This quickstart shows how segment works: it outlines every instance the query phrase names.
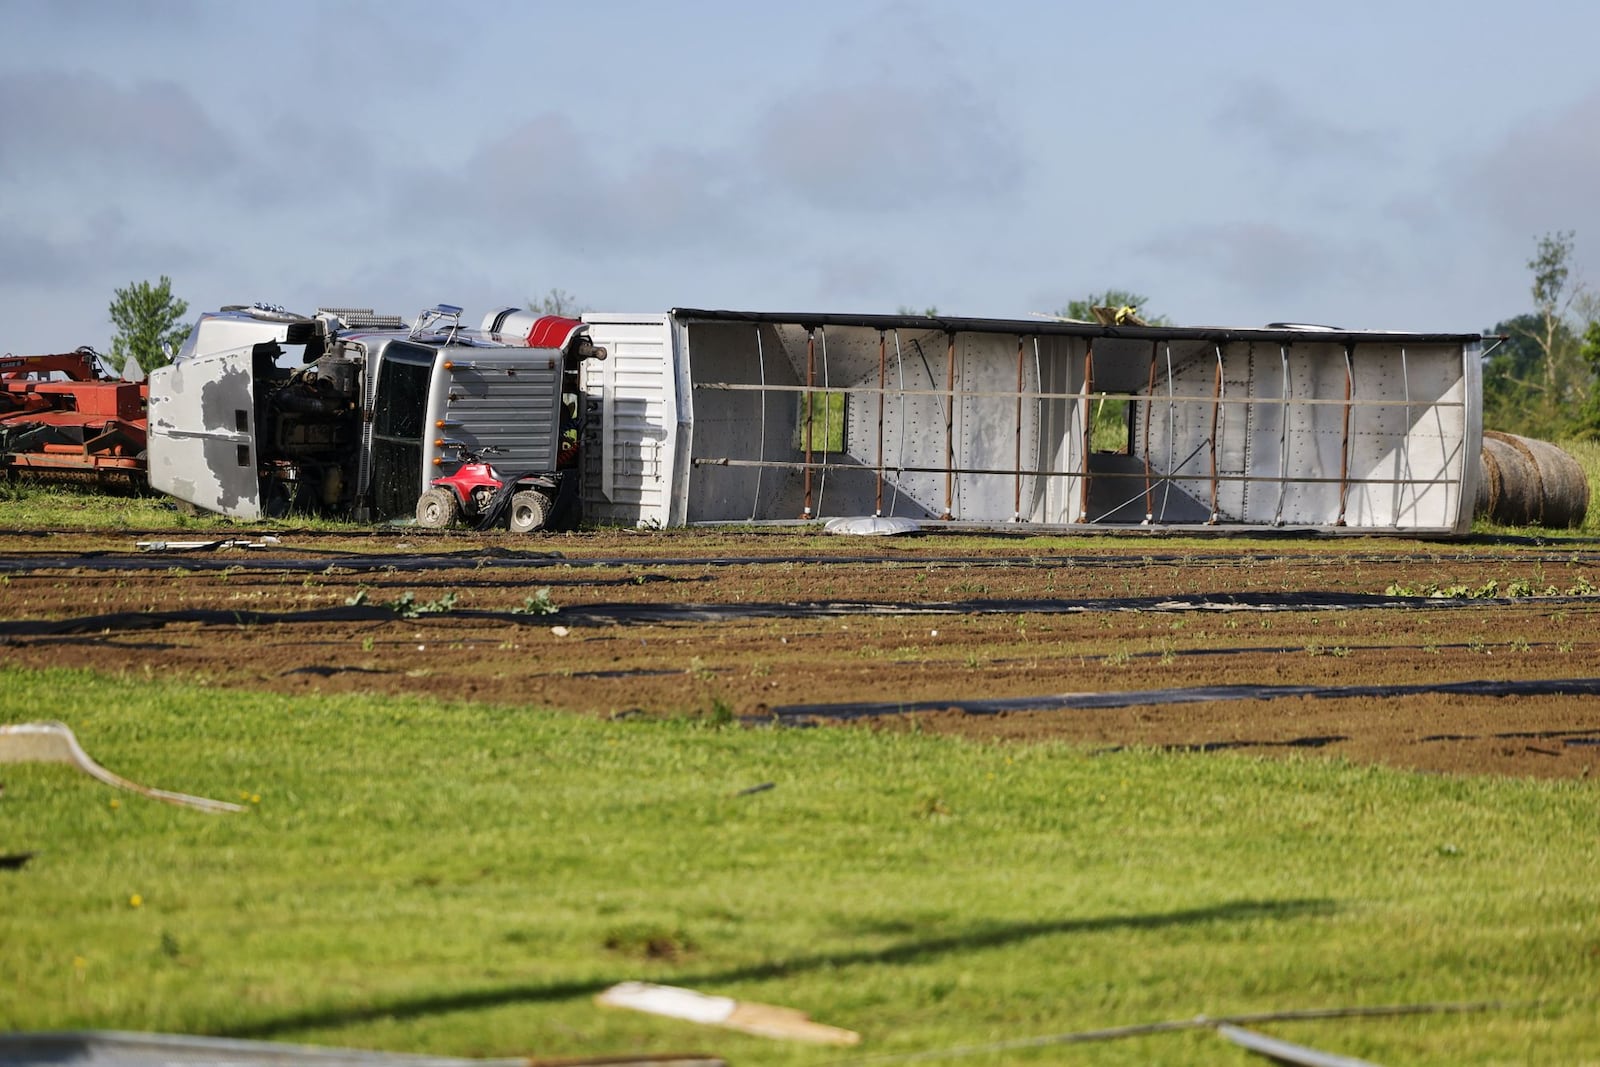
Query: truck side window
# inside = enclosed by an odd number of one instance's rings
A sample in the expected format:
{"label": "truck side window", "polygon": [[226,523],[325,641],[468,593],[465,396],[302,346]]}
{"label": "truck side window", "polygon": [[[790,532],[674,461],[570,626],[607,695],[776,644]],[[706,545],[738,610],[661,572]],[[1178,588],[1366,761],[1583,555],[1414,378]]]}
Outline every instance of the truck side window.
{"label": "truck side window", "polygon": [[421,440],[427,393],[432,365],[427,366],[390,360],[382,368],[380,387],[375,403],[374,422],[374,433],[381,437],[411,440]]}

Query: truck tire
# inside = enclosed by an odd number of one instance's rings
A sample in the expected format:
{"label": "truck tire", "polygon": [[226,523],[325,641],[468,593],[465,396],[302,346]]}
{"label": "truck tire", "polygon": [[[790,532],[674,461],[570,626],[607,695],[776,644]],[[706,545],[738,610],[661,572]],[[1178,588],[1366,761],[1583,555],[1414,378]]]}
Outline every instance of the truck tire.
{"label": "truck tire", "polygon": [[444,529],[454,525],[459,513],[459,503],[451,490],[440,487],[432,487],[422,493],[418,501],[415,514],[417,524],[422,527],[432,529]]}
{"label": "truck tire", "polygon": [[542,493],[532,490],[524,490],[513,495],[510,501],[509,528],[513,533],[524,534],[530,533],[543,527],[548,519],[552,506],[550,499]]}

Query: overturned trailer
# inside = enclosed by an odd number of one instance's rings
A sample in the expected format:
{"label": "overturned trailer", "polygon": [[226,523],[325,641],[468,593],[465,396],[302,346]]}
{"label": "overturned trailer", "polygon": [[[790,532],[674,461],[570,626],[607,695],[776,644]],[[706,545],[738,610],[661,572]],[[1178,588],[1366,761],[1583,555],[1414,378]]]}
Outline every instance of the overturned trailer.
{"label": "overturned trailer", "polygon": [[[678,309],[664,315],[585,315],[592,337],[613,354],[607,363],[585,365],[581,493],[588,521],[657,526],[885,516],[938,523],[1015,524],[1078,529],[1218,527],[1449,536],[1466,534],[1473,514],[1481,433],[1480,335],[1348,331],[1289,325],[1243,329],[1095,325],[1077,322],[822,314],[780,314]],[[1107,440],[1106,411],[1116,420]]]}
{"label": "overturned trailer", "polygon": [[502,471],[539,473],[545,488],[578,499],[584,522],[655,527],[708,523],[769,523],[864,517],[943,525],[1022,525],[1073,530],[1227,528],[1454,536],[1469,530],[1476,493],[1481,432],[1479,335],[1343,331],[1282,325],[1261,329],[1113,326],[1061,321],[677,310],[662,314],[587,314],[582,324],[501,308],[474,330],[460,327],[460,309],[440,304],[412,324],[342,308],[303,317],[260,306],[204,314],[175,363],[150,378],[149,482],[200,507],[247,519],[295,508],[379,519],[409,519],[424,492],[493,452]]}

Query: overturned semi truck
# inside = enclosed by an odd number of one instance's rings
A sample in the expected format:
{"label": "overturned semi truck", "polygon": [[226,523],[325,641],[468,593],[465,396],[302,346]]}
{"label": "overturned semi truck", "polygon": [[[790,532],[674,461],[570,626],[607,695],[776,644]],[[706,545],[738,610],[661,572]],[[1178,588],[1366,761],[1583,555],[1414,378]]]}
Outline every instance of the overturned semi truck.
{"label": "overturned semi truck", "polygon": [[[1463,536],[1471,523],[1481,437],[1481,335],[1346,331],[1284,324],[1261,329],[1118,326],[1044,320],[761,313],[680,309],[662,315],[585,315],[592,337],[612,358],[584,368],[583,502],[591,521],[665,526],[884,516],[944,524],[1022,524],[1079,529],[1220,527]],[[1113,444],[1096,443],[1095,422],[1103,404],[1121,413]]]}
{"label": "overturned semi truck", "polygon": [[[247,520],[311,511],[381,521],[445,512],[417,507],[435,483],[462,484],[452,477],[467,465],[498,467],[507,491],[523,488],[538,499],[522,509],[524,530],[540,527],[564,496],[576,497],[575,466],[581,407],[576,400],[581,363],[605,357],[580,321],[507,308],[489,314],[480,329],[462,328],[459,307],[441,304],[425,311],[411,324],[364,309],[322,309],[308,317],[267,305],[235,306],[202,315],[171,364],[150,373],[148,409],[148,480],[152,487],[203,509]],[[486,477],[468,484],[462,506],[488,514],[497,484]]]}
{"label": "overturned semi truck", "polygon": [[272,321],[276,309],[230,310],[150,383],[151,485],[208,509],[249,519],[291,506],[405,520],[435,478],[455,472],[486,444],[510,449],[502,466],[541,467],[561,452],[584,522],[649,527],[878,517],[928,525],[1024,525],[1082,530],[1224,528],[1463,536],[1472,522],[1481,435],[1480,335],[1350,331],[1282,324],[1260,329],[1122,326],[1043,320],[677,310],[652,314],[589,313],[556,343],[536,336],[536,318],[513,308],[489,313],[479,330],[460,329],[458,308],[408,326],[346,311]]}

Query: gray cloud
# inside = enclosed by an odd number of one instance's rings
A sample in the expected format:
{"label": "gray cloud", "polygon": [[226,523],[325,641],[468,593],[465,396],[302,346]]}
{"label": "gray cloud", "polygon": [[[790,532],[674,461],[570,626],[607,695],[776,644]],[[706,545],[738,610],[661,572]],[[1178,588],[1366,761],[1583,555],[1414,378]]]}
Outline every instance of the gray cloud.
{"label": "gray cloud", "polygon": [[785,64],[773,66],[775,95],[758,106],[740,151],[765,196],[774,193],[854,228],[860,215],[871,214],[878,225],[932,209],[970,209],[1015,202],[1021,195],[1028,165],[1038,152],[1026,144],[998,99],[1013,82],[1015,54],[988,38],[968,39],[951,32],[961,21],[935,6],[908,0],[856,5],[813,51],[784,53]]}
{"label": "gray cloud", "polygon": [[[175,273],[198,262],[193,250],[162,239],[146,239],[136,235],[121,212],[110,208],[47,230],[44,224],[0,218],[0,284],[33,290],[92,282],[122,284],[141,278]],[[106,298],[108,303],[112,292],[107,287]]]}
{"label": "gray cloud", "polygon": [[0,222],[0,284],[31,288],[42,288],[70,282],[94,261],[94,247],[86,238],[73,242],[53,241],[38,233]]}
{"label": "gray cloud", "polygon": [[700,244],[735,238],[752,228],[738,185],[739,175],[715,154],[666,145],[632,145],[597,132],[583,130],[562,115],[544,113],[502,132],[469,154],[462,166],[417,172],[404,180],[399,193],[404,214],[470,226],[475,233],[608,249]]}
{"label": "gray cloud", "polygon": [[759,86],[728,106],[748,118],[723,122],[721,137],[650,127],[627,137],[554,109],[530,115],[448,160],[418,165],[396,184],[394,215],[460,225],[475,235],[595,254],[639,253],[683,259],[681,270],[704,269],[710,252],[760,260],[774,247],[784,257],[811,256],[830,241],[821,234],[834,215],[853,229],[841,239],[847,248],[870,241],[856,228],[861,214],[911,213],[931,205],[954,211],[1020,195],[1024,156],[1001,111],[959,74],[961,69],[920,26],[915,10],[886,9],[839,40],[830,41],[816,61],[844,69],[884,71],[881,50],[862,44],[892,30],[905,48],[921,51],[906,75],[808,79],[802,89]]}
{"label": "gray cloud", "polygon": [[768,183],[824,211],[877,212],[900,210],[967,197],[1003,197],[1018,189],[1023,159],[1005,122],[961,82],[896,85],[881,81],[835,84],[794,94],[772,105],[753,134],[755,168]]}
{"label": "gray cloud", "polygon": [[1212,123],[1222,133],[1236,134],[1258,141],[1277,159],[1286,163],[1334,160],[1350,164],[1389,161],[1393,154],[1380,131],[1346,126],[1317,117],[1301,110],[1281,87],[1267,82],[1252,80],[1232,85]]}
{"label": "gray cloud", "polygon": [[871,254],[834,253],[823,256],[815,262],[815,295],[824,305],[848,308],[865,308],[881,305],[886,294],[904,286],[897,270],[888,258]]}
{"label": "gray cloud", "polygon": [[147,30],[154,26],[166,31],[189,30],[208,24],[217,5],[200,0],[143,0],[137,5],[105,3],[101,0],[8,0],[8,12],[28,21],[40,22],[55,27],[90,25],[119,32]]}
{"label": "gray cloud", "polygon": [[1466,209],[1520,240],[1549,230],[1578,230],[1580,243],[1585,233],[1600,241],[1600,199],[1595,193],[1600,167],[1600,92],[1594,92],[1559,110],[1527,120],[1475,156],[1464,159],[1448,178]]}
{"label": "gray cloud", "polygon": [[1210,274],[1217,288],[1248,294],[1250,298],[1279,304],[1309,296],[1320,306],[1328,303],[1327,289],[1346,290],[1353,279],[1366,280],[1387,275],[1390,267],[1375,247],[1357,246],[1308,231],[1291,229],[1275,223],[1247,221],[1185,228],[1169,232],[1142,245],[1140,252],[1167,265],[1187,265]]}
{"label": "gray cloud", "polygon": [[71,177],[73,167],[97,165],[156,175],[213,175],[231,168],[238,156],[230,137],[212,121],[189,91],[170,81],[146,81],[125,89],[97,75],[53,71],[0,75],[0,127],[6,134],[0,141],[0,177],[14,177],[23,172]]}
{"label": "gray cloud", "polygon": [[230,179],[232,184],[224,191],[248,209],[282,209],[298,216],[321,215],[336,205],[342,218],[369,216],[374,191],[382,166],[381,157],[370,135],[344,121],[322,118],[309,122],[288,114],[257,120],[251,139],[240,148],[245,158]]}

